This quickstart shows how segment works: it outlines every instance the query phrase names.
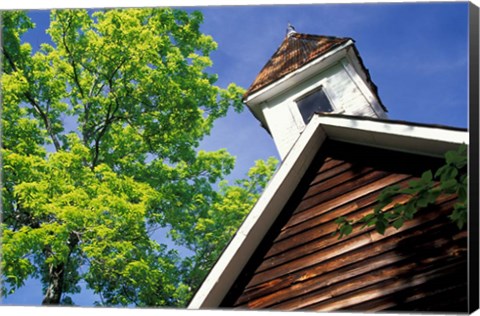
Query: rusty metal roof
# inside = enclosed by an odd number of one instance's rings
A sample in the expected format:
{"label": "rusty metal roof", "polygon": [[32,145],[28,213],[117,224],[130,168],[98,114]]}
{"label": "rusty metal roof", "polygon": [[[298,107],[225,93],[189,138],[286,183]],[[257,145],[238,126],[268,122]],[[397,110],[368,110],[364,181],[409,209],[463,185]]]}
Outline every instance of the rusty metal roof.
{"label": "rusty metal roof", "polygon": [[334,48],[347,42],[351,38],[338,38],[338,37],[303,34],[294,32],[287,36],[277,50],[272,56],[259,73],[256,78],[243,97],[244,101],[250,95],[263,88],[321,56]]}

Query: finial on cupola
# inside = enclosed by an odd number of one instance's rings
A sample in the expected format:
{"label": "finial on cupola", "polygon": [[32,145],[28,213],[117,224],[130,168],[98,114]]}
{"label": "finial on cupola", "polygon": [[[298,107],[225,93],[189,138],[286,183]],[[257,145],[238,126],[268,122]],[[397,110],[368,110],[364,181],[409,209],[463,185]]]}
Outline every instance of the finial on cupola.
{"label": "finial on cupola", "polygon": [[294,27],[294,26],[289,23],[288,22],[287,31],[287,37],[289,37],[294,34],[297,33]]}

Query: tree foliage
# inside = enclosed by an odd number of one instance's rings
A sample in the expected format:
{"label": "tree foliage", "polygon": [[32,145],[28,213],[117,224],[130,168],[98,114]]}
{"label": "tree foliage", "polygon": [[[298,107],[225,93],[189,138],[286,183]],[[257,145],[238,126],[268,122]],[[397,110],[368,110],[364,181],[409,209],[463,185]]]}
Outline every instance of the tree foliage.
{"label": "tree foliage", "polygon": [[[24,11],[3,12],[2,79],[3,106],[2,121],[3,142],[2,147],[3,170],[2,185],[3,222],[2,227],[2,288],[4,297],[14,292],[31,277],[41,279],[44,291],[44,304],[73,303],[68,294],[79,293],[81,282],[98,294],[102,305],[177,306],[185,303],[253,203],[275,167],[274,161],[258,162],[246,179],[229,186],[222,182],[218,191],[215,186],[234,166],[234,158],[225,150],[210,152],[198,150],[199,142],[210,132],[215,120],[226,115],[228,109],[241,110],[242,89],[233,84],[224,89],[214,85],[218,77],[205,71],[212,64],[209,55],[217,46],[212,38],[199,32],[202,15],[164,8],[154,9],[104,10],[90,13],[85,10],[53,10],[48,31],[51,42],[42,44],[40,50],[32,51],[31,44],[22,42],[22,35],[35,26]],[[177,244],[195,251],[194,256],[183,258],[168,245],[169,240],[156,240],[151,236],[160,228],[171,229],[171,237]]]}
{"label": "tree foliage", "polygon": [[[405,189],[395,185],[387,188],[380,193],[375,206],[373,212],[355,221],[350,220],[345,217],[340,217],[335,221],[338,225],[337,233],[339,233],[339,238],[350,234],[353,230],[353,226],[359,224],[362,228],[374,226],[376,231],[383,234],[388,227],[392,226],[397,229],[403,226],[404,222],[412,219],[419,210],[435,203],[436,199],[442,194],[455,194],[458,198],[453,210],[449,217],[457,225],[459,229],[463,228],[467,222],[468,213],[467,200],[467,188],[468,184],[467,169],[467,145],[461,145],[457,150],[449,151],[445,153],[445,164],[434,173],[430,170],[424,172],[418,180],[411,180]],[[394,197],[400,195],[410,196],[406,203],[391,205]]]}
{"label": "tree foliage", "polygon": [[205,209],[206,215],[198,220],[195,224],[192,230],[192,234],[178,234],[174,231],[174,238],[196,254],[183,263],[183,268],[189,276],[190,283],[188,284],[193,288],[197,288],[201,283],[221,253],[224,248],[217,245],[226,245],[236,231],[239,227],[241,222],[252,208],[275,171],[278,161],[274,158],[270,158],[266,161],[260,160],[256,161],[254,166],[250,169],[245,179],[236,180],[233,185],[229,185],[227,181],[222,181],[219,185],[219,189],[218,193],[208,209]]}

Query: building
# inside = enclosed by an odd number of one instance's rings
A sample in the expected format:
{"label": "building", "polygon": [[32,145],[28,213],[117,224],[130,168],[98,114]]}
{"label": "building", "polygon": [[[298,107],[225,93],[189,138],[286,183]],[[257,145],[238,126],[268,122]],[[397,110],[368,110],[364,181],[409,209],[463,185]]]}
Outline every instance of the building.
{"label": "building", "polygon": [[[443,164],[444,153],[468,142],[468,133],[464,129],[391,120],[363,63],[352,39],[300,34],[291,27],[282,44],[263,68],[244,96],[244,100],[253,114],[272,136],[282,159],[281,166],[248,216],[190,303],[189,308],[225,308],[298,310],[302,309],[322,311],[347,310],[374,311],[386,310],[405,311],[444,311],[467,312],[467,248],[468,234],[466,230],[459,230],[448,218],[457,199],[455,195],[441,195],[434,204],[418,211],[415,218],[405,223],[400,229],[388,228],[382,235],[372,229],[356,227],[351,234],[343,238],[333,235],[337,228],[336,219],[341,216],[357,219],[371,212],[381,191],[394,184],[406,186],[409,181],[419,178],[425,170],[435,170]],[[391,204],[407,202],[408,196],[397,196]]]}

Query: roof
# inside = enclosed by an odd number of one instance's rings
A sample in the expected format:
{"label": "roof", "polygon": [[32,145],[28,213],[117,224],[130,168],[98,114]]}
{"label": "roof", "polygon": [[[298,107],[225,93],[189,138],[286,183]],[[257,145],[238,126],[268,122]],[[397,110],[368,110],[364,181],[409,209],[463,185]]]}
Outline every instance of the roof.
{"label": "roof", "polygon": [[306,128],[283,161],[281,165],[257,202],[199,289],[190,303],[188,308],[213,308],[218,306],[254,252],[296,188],[302,177],[326,139],[338,140],[343,142],[437,157],[441,157],[446,151],[454,149],[463,143],[468,144],[469,136],[467,130],[434,125],[420,124],[343,115],[334,115],[316,114],[309,123]]}
{"label": "roof", "polygon": [[261,70],[243,97],[244,100],[253,93],[267,86],[277,80],[298,69],[324,54],[352,39],[348,38],[340,38],[329,36],[324,36],[296,33],[292,33],[284,39],[280,46]]}

